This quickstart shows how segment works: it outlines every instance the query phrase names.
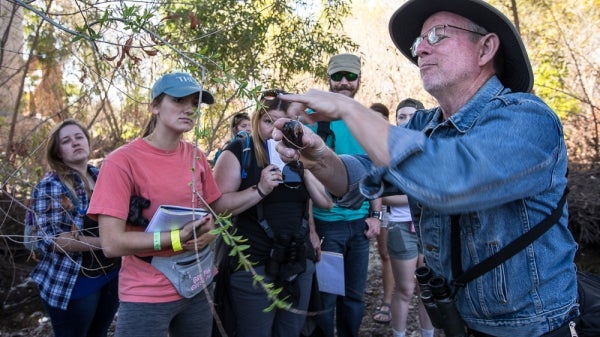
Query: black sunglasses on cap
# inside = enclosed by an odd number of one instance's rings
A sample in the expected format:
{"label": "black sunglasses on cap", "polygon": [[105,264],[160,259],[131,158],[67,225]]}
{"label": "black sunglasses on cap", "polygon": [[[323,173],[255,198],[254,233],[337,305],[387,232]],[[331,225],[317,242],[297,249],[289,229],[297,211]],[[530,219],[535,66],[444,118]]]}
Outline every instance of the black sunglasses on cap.
{"label": "black sunglasses on cap", "polygon": [[280,89],[271,89],[269,90],[263,91],[260,97],[260,102],[264,108],[268,111],[269,110],[281,110],[286,111],[290,103],[279,99],[278,95],[284,95],[289,93]]}
{"label": "black sunglasses on cap", "polygon": [[337,72],[330,75],[331,80],[338,82],[342,80],[342,78],[346,78],[347,81],[353,81],[357,80],[358,76],[359,75],[351,72]]}
{"label": "black sunglasses on cap", "polygon": [[274,100],[278,98],[278,95],[283,94],[289,94],[289,93],[283,90],[279,89],[270,89],[262,92],[260,98],[262,100]]}

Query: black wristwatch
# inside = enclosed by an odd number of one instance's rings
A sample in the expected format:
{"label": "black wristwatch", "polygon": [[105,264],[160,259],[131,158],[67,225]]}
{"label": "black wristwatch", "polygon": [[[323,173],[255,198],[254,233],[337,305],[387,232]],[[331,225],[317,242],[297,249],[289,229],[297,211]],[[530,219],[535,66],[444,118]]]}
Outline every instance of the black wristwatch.
{"label": "black wristwatch", "polygon": [[379,211],[371,211],[369,217],[377,218],[380,221],[384,220],[383,219],[383,212]]}

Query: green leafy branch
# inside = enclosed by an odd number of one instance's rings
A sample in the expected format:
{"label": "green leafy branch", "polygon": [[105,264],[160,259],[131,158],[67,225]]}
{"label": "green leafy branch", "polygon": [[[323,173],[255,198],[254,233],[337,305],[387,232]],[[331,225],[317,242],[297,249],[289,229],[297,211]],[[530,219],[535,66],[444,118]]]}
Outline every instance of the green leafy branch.
{"label": "green leafy branch", "polygon": [[229,248],[228,256],[237,258],[237,263],[236,270],[242,269],[251,273],[253,277],[253,285],[259,284],[265,291],[267,297],[271,302],[270,306],[264,309],[263,312],[268,312],[276,308],[280,309],[291,310],[292,303],[286,302],[286,298],[278,298],[283,289],[277,287],[272,283],[265,282],[264,276],[258,274],[253,267],[254,263],[250,260],[250,256],[245,252],[251,247],[248,243],[248,239],[236,233],[237,232],[233,225],[231,214],[219,215],[206,203],[198,193],[198,195],[209,211],[215,218],[215,228],[208,233],[219,237]]}

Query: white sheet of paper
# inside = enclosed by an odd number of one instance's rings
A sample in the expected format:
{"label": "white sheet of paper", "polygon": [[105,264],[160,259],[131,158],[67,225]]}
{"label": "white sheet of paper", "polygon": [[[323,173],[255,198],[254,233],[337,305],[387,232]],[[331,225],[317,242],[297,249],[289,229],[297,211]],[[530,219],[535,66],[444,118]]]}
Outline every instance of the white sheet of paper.
{"label": "white sheet of paper", "polygon": [[285,165],[285,164],[282,160],[279,154],[276,150],[276,145],[279,143],[272,139],[268,139],[267,142],[270,163],[276,165],[281,171]]}
{"label": "white sheet of paper", "polygon": [[326,251],[321,251],[321,260],[316,265],[316,271],[319,289],[318,291],[345,296],[344,265],[344,258],[341,253]]}

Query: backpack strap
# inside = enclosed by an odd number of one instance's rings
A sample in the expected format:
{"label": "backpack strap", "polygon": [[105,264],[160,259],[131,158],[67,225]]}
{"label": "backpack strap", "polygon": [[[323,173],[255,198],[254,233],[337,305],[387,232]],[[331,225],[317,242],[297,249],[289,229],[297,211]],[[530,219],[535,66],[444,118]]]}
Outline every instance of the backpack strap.
{"label": "backpack strap", "polygon": [[251,144],[251,136],[247,134],[241,141],[244,145],[242,152],[242,156],[241,169],[241,178],[246,180],[247,176],[247,172],[250,166],[250,160],[248,159],[250,155],[251,149],[252,151]]}
{"label": "backpack strap", "polygon": [[331,144],[330,148],[333,149],[335,148],[335,135],[331,129],[330,126],[330,122],[328,121],[319,121],[321,122],[317,122],[317,134],[327,143],[328,138],[331,137]]}
{"label": "backpack strap", "polygon": [[494,254],[469,269],[465,272],[462,271],[460,244],[460,234],[459,221],[460,215],[455,215],[451,216],[451,251],[453,279],[452,283],[456,288],[454,292],[456,293],[457,289],[464,286],[469,282],[488,272],[510,258],[533,242],[558,222],[563,213],[563,211],[569,189],[566,186],[563,194],[556,207],[544,220]]}
{"label": "backpack strap", "polygon": [[[265,218],[264,215],[263,201],[261,200],[256,206],[257,214],[257,218],[259,223],[261,227],[269,238],[274,241],[277,240],[272,229]],[[304,236],[307,232],[309,228],[308,217],[308,207],[305,207],[301,225],[299,232]]]}

